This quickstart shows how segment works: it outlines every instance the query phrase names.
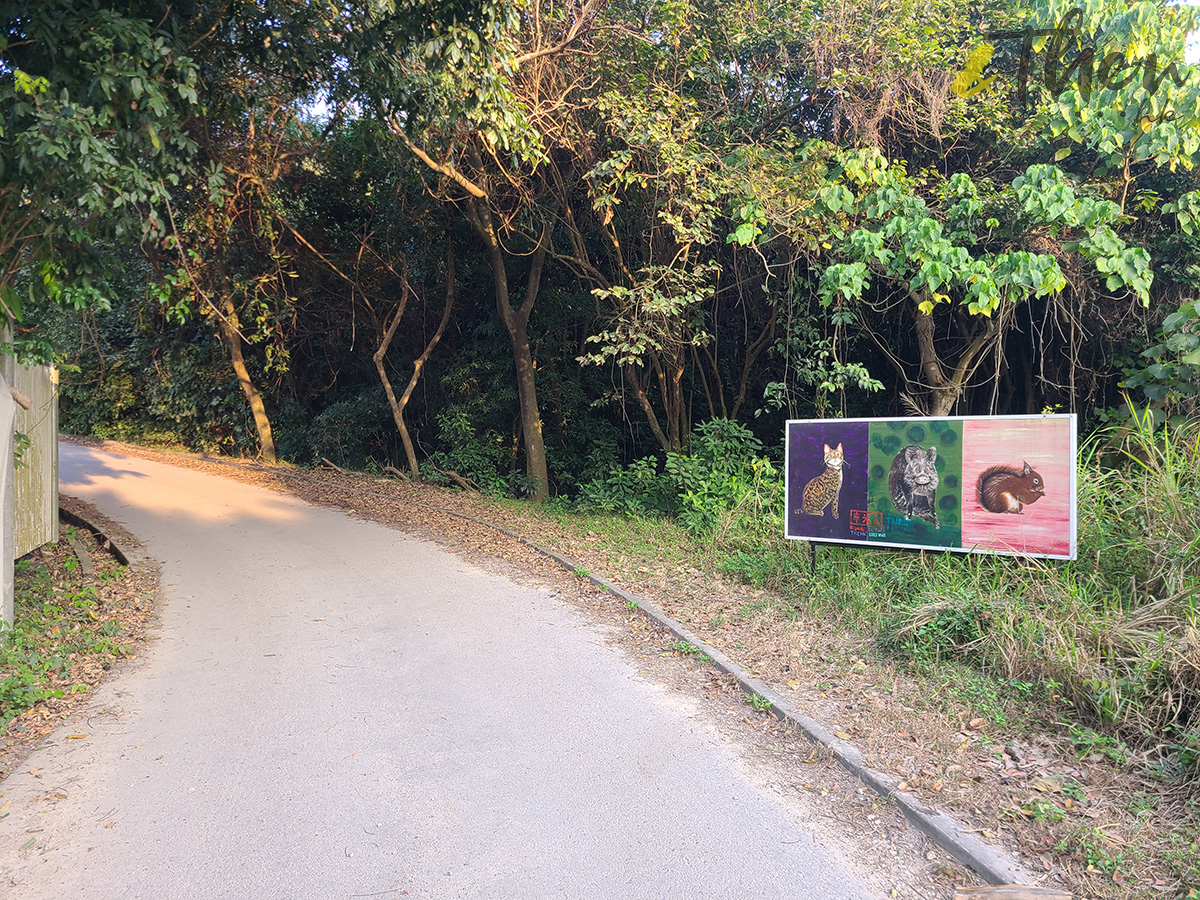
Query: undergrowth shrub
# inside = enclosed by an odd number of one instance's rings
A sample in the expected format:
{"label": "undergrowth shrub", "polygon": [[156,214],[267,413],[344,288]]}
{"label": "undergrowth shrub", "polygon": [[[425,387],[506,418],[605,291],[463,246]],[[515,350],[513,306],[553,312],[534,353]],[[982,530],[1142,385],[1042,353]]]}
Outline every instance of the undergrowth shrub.
{"label": "undergrowth shrub", "polygon": [[714,419],[696,426],[688,452],[668,452],[662,462],[651,456],[625,466],[612,468],[605,476],[594,478],[582,487],[577,504],[584,509],[633,515],[664,513],[676,516],[681,524],[694,535],[712,540],[715,545],[732,545],[750,538],[751,542],[768,534],[782,534],[783,483],[777,468],[764,454],[761,442],[744,425],[725,419]]}
{"label": "undergrowth shrub", "polygon": [[644,515],[657,512],[664,513],[670,511],[669,488],[666,481],[658,471],[658,461],[653,457],[645,457],[626,466],[613,467],[606,475],[595,477],[581,487],[577,503],[581,509],[630,515]]}
{"label": "undergrowth shrub", "polygon": [[363,389],[350,396],[331,404],[313,418],[307,432],[310,461],[315,462],[326,459],[342,467],[360,469],[372,458],[388,458],[389,438],[395,429],[387,401],[377,386]]}
{"label": "undergrowth shrub", "polygon": [[1078,560],[1065,562],[997,556],[830,549],[821,553],[819,578],[796,580],[792,591],[820,616],[833,612],[863,633],[876,635],[883,648],[926,665],[954,659],[1010,682],[1033,683],[1073,704],[1077,716],[1143,747],[1157,747],[1167,768],[1200,777],[1200,540],[1200,431],[1195,424],[1156,427],[1146,418],[1105,442],[1094,441],[1080,458],[1078,478]]}
{"label": "undergrowth shrub", "polygon": [[481,491],[494,494],[506,493],[509,488],[508,479],[504,474],[510,469],[511,447],[504,437],[493,431],[478,432],[467,413],[461,409],[440,413],[436,419],[441,449],[432,454],[423,469],[432,481],[448,484],[450,480],[444,473],[452,471],[474,483]]}

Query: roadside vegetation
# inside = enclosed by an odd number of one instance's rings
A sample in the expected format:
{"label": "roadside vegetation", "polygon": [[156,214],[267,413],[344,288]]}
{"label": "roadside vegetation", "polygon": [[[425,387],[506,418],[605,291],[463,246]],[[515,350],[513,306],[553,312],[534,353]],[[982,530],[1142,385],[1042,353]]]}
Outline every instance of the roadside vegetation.
{"label": "roadside vegetation", "polygon": [[819,547],[814,565],[811,547],[782,540],[782,479],[751,434],[730,422],[710,423],[696,434],[690,457],[669,456],[659,468],[652,459],[621,468],[585,486],[572,508],[642,517],[666,513],[707,549],[717,570],[753,586],[770,588],[799,613],[849,629],[871,639],[878,651],[925,671],[956,662],[991,678],[1017,702],[1036,701],[1055,708],[1078,729],[1096,729],[1144,753],[1148,762],[1166,779],[1200,782],[1200,531],[1200,429],[1194,421],[1157,426],[1149,416],[1100,432],[1085,444],[1079,463],[1079,558],[1069,563],[1011,557]]}
{"label": "roadside vegetation", "polygon": [[[11,763],[23,749],[46,733],[90,693],[117,660],[133,656],[138,642],[143,636],[152,600],[142,579],[98,547],[91,534],[65,525],[59,543],[38,549],[15,563],[14,627],[0,634],[0,738],[5,742],[0,753],[0,775],[8,775]],[[70,543],[73,539],[94,563],[89,572]]]}

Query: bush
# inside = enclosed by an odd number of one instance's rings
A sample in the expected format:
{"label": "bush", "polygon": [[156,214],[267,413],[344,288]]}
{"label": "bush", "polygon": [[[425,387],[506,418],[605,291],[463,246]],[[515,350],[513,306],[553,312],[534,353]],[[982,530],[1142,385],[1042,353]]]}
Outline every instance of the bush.
{"label": "bush", "polygon": [[325,459],[345,468],[362,469],[370,458],[389,459],[390,439],[395,427],[385,395],[377,385],[361,389],[353,395],[331,404],[313,418],[306,433],[313,463]]}
{"label": "bush", "polygon": [[673,514],[694,535],[712,538],[716,542],[764,533],[782,534],[782,479],[773,464],[762,455],[762,443],[742,424],[722,418],[699,424],[692,438],[690,452],[668,452],[660,470],[657,458],[648,457],[624,467],[613,467],[605,477],[595,479],[583,486],[578,503],[582,508],[635,515],[666,513]]}
{"label": "bush", "polygon": [[[439,433],[439,443],[443,448],[430,456],[429,463],[434,475],[450,471],[468,479],[484,492],[496,494],[505,493],[508,489],[508,479],[501,474],[510,458],[510,450],[504,437],[490,430],[479,435],[465,410],[452,410],[438,415],[436,419]],[[439,480],[448,483],[443,475]]]}

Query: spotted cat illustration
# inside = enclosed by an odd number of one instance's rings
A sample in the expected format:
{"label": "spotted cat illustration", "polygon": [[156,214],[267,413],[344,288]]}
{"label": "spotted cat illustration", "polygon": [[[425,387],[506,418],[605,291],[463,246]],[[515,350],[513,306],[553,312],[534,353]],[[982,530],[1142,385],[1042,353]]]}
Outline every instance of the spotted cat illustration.
{"label": "spotted cat illustration", "polygon": [[803,491],[802,513],[809,515],[822,516],[827,507],[831,507],[833,519],[839,519],[839,495],[843,480],[843,470],[844,456],[843,447],[840,442],[836,448],[831,448],[828,444],[824,444],[824,471],[807,483]]}

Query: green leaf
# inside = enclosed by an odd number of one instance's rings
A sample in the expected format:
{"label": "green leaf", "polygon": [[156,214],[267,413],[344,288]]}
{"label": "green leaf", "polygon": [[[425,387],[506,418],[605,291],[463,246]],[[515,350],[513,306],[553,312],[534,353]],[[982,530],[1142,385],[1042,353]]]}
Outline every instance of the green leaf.
{"label": "green leaf", "polygon": [[9,285],[5,285],[0,291],[0,300],[17,322],[21,322],[23,317],[23,305],[19,294]]}
{"label": "green leaf", "polygon": [[762,231],[753,223],[746,222],[739,225],[732,235],[730,235],[728,240],[743,246],[749,246]]}

